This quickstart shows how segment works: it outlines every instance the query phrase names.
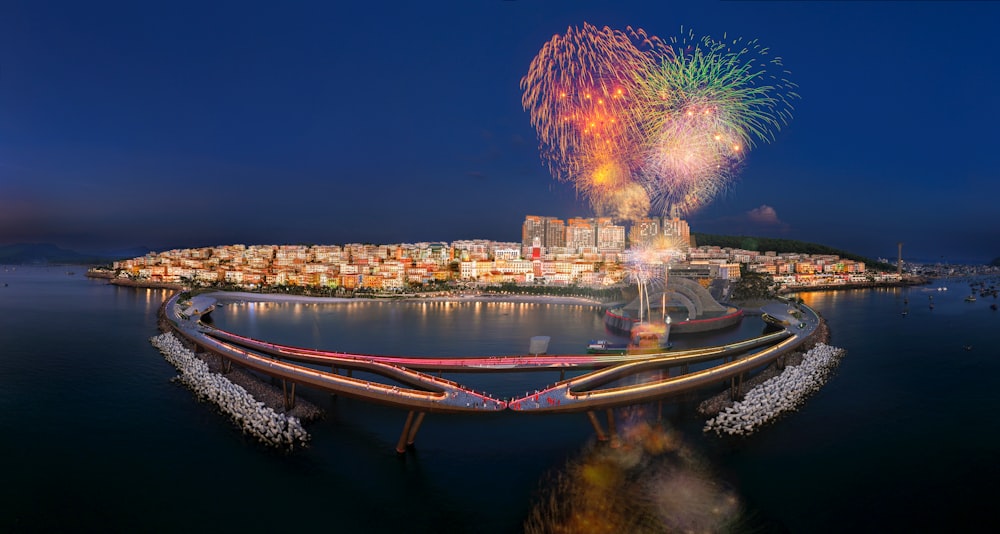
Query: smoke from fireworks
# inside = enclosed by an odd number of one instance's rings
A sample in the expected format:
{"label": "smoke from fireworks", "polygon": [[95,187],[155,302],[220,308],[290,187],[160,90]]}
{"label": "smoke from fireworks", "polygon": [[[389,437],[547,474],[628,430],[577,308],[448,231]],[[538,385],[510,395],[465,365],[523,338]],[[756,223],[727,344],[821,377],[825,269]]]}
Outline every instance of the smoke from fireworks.
{"label": "smoke from fireworks", "polygon": [[696,39],[693,33],[667,43],[640,30],[620,31],[586,24],[581,28],[569,27],[564,35],[556,35],[538,52],[521,84],[524,93],[521,101],[538,133],[542,155],[556,179],[572,182],[597,212],[628,220],[649,215],[650,211],[678,216],[696,211],[728,187],[748,152],[756,143],[771,141],[775,132],[790,119],[795,86],[785,78],[779,58],[768,58],[768,51],[753,41],[719,41],[706,37]]}

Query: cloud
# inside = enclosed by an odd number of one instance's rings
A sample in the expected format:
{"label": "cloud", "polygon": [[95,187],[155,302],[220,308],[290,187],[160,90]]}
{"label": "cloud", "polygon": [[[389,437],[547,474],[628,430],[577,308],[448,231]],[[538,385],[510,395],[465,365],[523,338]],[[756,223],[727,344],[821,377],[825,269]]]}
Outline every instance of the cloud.
{"label": "cloud", "polygon": [[766,205],[762,205],[745,213],[748,221],[754,224],[765,225],[773,225],[780,226],[784,224],[779,219],[776,211],[773,207]]}

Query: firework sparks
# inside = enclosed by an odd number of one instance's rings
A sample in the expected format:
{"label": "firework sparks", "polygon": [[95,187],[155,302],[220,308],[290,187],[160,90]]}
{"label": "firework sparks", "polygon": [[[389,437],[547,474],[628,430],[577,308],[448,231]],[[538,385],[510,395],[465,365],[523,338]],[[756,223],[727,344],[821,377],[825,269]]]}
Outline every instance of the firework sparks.
{"label": "firework sparks", "polygon": [[655,211],[677,217],[697,210],[728,188],[751,147],[774,139],[774,133],[790,121],[795,85],[787,80],[779,58],[770,56],[756,41],[719,41],[708,37],[696,38],[693,33],[667,43],[640,30],[621,31],[584,24],[582,28],[569,27],[564,35],[556,35],[539,50],[522,82],[522,103],[538,133],[542,155],[556,179],[572,182],[580,195],[588,199],[596,212],[633,220]]}

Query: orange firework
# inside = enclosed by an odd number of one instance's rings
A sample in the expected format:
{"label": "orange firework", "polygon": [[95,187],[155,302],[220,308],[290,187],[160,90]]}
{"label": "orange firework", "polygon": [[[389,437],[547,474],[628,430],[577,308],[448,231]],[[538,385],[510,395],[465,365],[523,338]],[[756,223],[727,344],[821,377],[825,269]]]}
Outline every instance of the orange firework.
{"label": "orange firework", "polygon": [[576,183],[577,191],[596,202],[631,181],[631,173],[641,162],[640,149],[644,133],[638,113],[639,109],[632,101],[636,81],[640,74],[649,70],[667,48],[657,38],[648,36],[641,30],[632,30],[628,33],[606,27],[601,29],[585,23],[582,28],[569,27],[564,35],[554,35],[536,55],[520,85],[523,90],[522,105],[531,113],[531,121],[538,133],[542,155],[555,178]]}

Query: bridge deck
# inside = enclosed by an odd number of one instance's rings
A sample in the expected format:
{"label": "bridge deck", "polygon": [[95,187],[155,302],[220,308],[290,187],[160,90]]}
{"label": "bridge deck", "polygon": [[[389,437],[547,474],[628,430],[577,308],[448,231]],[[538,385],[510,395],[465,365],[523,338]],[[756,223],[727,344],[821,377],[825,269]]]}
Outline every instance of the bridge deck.
{"label": "bridge deck", "polygon": [[[176,305],[179,292],[165,303],[167,316],[176,331],[199,346],[265,374],[312,386],[327,391],[413,410],[437,412],[501,411],[507,408],[521,412],[560,412],[583,411],[650,401],[725,380],[765,364],[802,344],[818,325],[818,315],[804,306],[805,316],[792,318],[790,310],[776,306],[764,311],[786,326],[784,330],[733,344],[657,354],[589,355],[523,355],[496,357],[428,358],[366,355],[292,347],[256,340],[210,327],[181,312]],[[587,374],[559,382],[537,393],[507,402],[472,390],[455,382],[428,374],[420,370],[467,372],[481,371],[508,372],[547,369],[575,369],[598,369]],[[724,362],[703,371],[597,390],[601,386],[646,371],[667,369],[684,364],[723,358]],[[364,370],[414,387],[403,387],[355,378],[292,363],[288,361]]]}

